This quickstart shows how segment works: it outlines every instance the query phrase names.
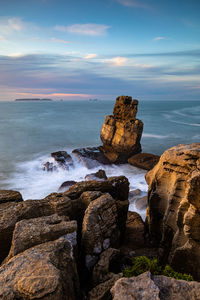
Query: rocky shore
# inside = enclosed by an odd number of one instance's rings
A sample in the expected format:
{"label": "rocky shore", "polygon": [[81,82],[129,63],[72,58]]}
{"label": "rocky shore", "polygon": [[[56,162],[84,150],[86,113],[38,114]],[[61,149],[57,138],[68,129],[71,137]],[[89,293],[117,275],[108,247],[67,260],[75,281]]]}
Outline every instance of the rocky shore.
{"label": "rocky shore", "polygon": [[[53,193],[40,200],[23,200],[21,194],[16,191],[0,190],[0,300],[26,300],[30,299],[59,300],[88,299],[93,300],[120,299],[159,299],[163,300],[200,299],[200,222],[200,143],[176,146],[164,152],[161,157],[146,153],[141,153],[140,141],[143,127],[142,121],[136,119],[138,101],[126,96],[117,97],[113,116],[107,116],[101,131],[102,146],[94,148],[77,149],[72,152],[91,169],[94,164],[102,165],[113,163],[119,164],[125,162],[150,171],[145,175],[148,186],[148,194],[145,198],[139,190],[129,191],[129,181],[125,176],[107,177],[104,170],[89,174],[80,182],[69,181],[63,183],[58,193]],[[135,258],[140,256],[158,260],[159,272],[147,266],[144,273],[141,271],[127,279],[125,270],[132,265]],[[53,171],[57,168],[70,168],[74,162],[65,151],[51,153],[55,163],[47,162],[43,170]],[[170,277],[160,274],[166,265],[172,266],[175,271],[192,275],[195,281],[178,280],[175,275]],[[138,213],[127,211],[131,200],[147,210],[145,223]]]}

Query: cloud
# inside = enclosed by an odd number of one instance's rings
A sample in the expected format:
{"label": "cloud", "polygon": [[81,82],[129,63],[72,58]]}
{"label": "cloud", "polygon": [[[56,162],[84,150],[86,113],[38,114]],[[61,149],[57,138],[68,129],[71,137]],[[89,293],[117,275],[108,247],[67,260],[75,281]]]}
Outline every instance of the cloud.
{"label": "cloud", "polygon": [[55,29],[59,31],[73,33],[83,35],[94,36],[98,36],[106,34],[109,27],[111,26],[100,24],[95,24],[90,23],[86,24],[74,24],[70,26],[64,26],[56,25]]}
{"label": "cloud", "polygon": [[89,98],[94,95],[88,94],[83,94],[67,93],[25,93],[17,92],[16,94],[20,96],[29,97],[42,97],[42,98],[46,97],[55,98],[53,97],[66,98]]}
{"label": "cloud", "polygon": [[70,41],[62,39],[58,39],[54,37],[53,38],[52,36],[51,41],[55,43],[60,43],[67,44],[72,43]]}
{"label": "cloud", "polygon": [[92,53],[87,55],[83,58],[88,59],[92,59],[97,57],[98,55],[94,53]]}
{"label": "cloud", "polygon": [[156,37],[152,40],[155,41],[165,40],[166,38],[162,36],[157,36],[159,37]]}
{"label": "cloud", "polygon": [[120,66],[124,65],[124,64],[127,60],[127,58],[118,56],[116,57],[115,57],[110,60],[112,64],[116,66]]}
{"label": "cloud", "polygon": [[0,37],[0,41],[5,40],[5,38],[1,36]]}
{"label": "cloud", "polygon": [[119,3],[124,6],[131,7],[141,8],[145,9],[149,8],[148,4],[147,4],[140,0],[136,1],[137,0],[115,0]]}
{"label": "cloud", "polygon": [[24,28],[24,24],[20,18],[12,17],[14,18],[10,18],[6,19],[4,18],[0,20],[0,32],[4,34],[8,34],[14,32],[19,32],[23,30]]}

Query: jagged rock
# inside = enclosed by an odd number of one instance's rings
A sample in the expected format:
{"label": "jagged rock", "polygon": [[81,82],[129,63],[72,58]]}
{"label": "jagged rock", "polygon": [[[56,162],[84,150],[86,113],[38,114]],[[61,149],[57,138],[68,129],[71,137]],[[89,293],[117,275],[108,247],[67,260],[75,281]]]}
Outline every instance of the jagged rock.
{"label": "jagged rock", "polygon": [[70,187],[77,183],[78,182],[71,180],[73,181],[66,181],[61,184],[58,190],[59,192],[63,192],[68,190],[69,188]]}
{"label": "jagged rock", "polygon": [[62,236],[66,238],[70,242],[72,243],[72,247],[76,245],[76,241],[77,221],[69,221],[69,218],[65,216],[59,216],[56,214],[47,216],[25,220],[22,220],[16,223],[15,228],[13,234],[11,248],[9,254],[4,263],[8,261],[14,256],[36,245],[57,239]]}
{"label": "jagged rock", "polygon": [[0,190],[0,204],[8,202],[22,202],[23,200],[22,196],[18,191],[8,190]]}
{"label": "jagged rock", "polygon": [[122,201],[128,199],[129,187],[129,183],[128,179],[124,176],[120,176],[116,177],[110,177],[105,181],[87,181],[79,182],[74,185],[71,187],[64,193],[63,194],[68,197],[72,199],[76,199],[79,198],[82,193],[86,191],[100,191],[103,193],[109,193],[114,199],[118,199]]}
{"label": "jagged rock", "polygon": [[93,273],[92,277],[94,286],[103,282],[106,281],[105,279],[108,274],[110,271],[110,267],[114,261],[116,261],[119,256],[120,252],[118,249],[110,248],[101,253],[100,258],[96,265],[94,266]]}
{"label": "jagged rock", "polygon": [[121,213],[123,209],[124,220],[126,219],[126,215],[128,208],[128,201],[121,201],[126,203],[126,214],[123,208],[119,207],[117,201],[112,198],[109,194],[103,194],[103,195],[91,202],[85,212],[82,229],[82,247],[85,257],[85,263],[87,268],[90,269],[94,266],[97,261],[99,256],[102,252],[110,247],[117,247],[120,242],[120,237],[123,231],[124,231],[125,223],[121,222]]}
{"label": "jagged rock", "polygon": [[106,116],[105,121],[101,130],[101,139],[103,143],[103,147],[100,148],[104,153],[107,158],[113,163],[123,163],[127,162],[128,158],[133,155],[141,152],[141,148],[140,141],[142,133],[143,128],[143,124],[141,120],[136,119],[138,100],[132,100],[132,97],[125,96],[121,96],[116,99],[116,103],[113,111],[113,115]]}
{"label": "jagged rock", "polygon": [[105,171],[100,169],[100,170],[97,171],[97,172],[86,175],[85,178],[86,181],[93,180],[97,180],[102,181],[107,179],[106,173]]}
{"label": "jagged rock", "polygon": [[165,276],[151,276],[150,272],[146,272],[136,277],[126,278],[122,278],[116,281],[114,285],[111,290],[111,293],[113,297],[113,300],[125,299],[134,300],[140,300],[138,299],[147,300],[170,300],[174,299],[179,300],[186,299],[184,300],[196,299],[200,299],[200,282],[190,282],[167,277]]}
{"label": "jagged rock", "polygon": [[88,147],[86,148],[74,149],[72,152],[75,158],[81,163],[89,169],[99,166],[102,164],[106,165],[110,164],[110,162],[105,156],[100,147]]}
{"label": "jagged rock", "polygon": [[147,196],[142,196],[144,197],[137,197],[134,202],[134,205],[137,210],[145,210],[147,208],[148,202]]}
{"label": "jagged rock", "polygon": [[160,158],[160,156],[148,153],[139,153],[132,156],[128,159],[128,163],[136,167],[147,170],[151,170],[158,162]]}
{"label": "jagged rock", "polygon": [[79,281],[75,262],[72,254],[72,250],[71,246],[67,240],[62,238],[56,240],[38,245],[27,250],[15,256],[0,268],[0,299],[5,300],[13,300],[17,299],[26,300],[32,299],[53,300],[74,300],[79,299],[80,290],[79,289]]}
{"label": "jagged rock", "polygon": [[145,226],[144,228],[144,223],[141,217],[138,213],[129,211],[127,215],[126,227],[125,236],[123,244],[123,248],[126,248],[131,250],[136,249],[140,247],[144,247],[145,240],[144,239],[144,232]]}
{"label": "jagged rock", "polygon": [[70,167],[73,167],[73,161],[71,156],[65,151],[59,151],[51,153],[51,158],[52,156],[57,163],[58,165],[59,166],[67,170],[69,170]]}
{"label": "jagged rock", "polygon": [[98,285],[92,289],[89,293],[89,300],[107,300],[112,299],[112,297],[110,291],[110,290],[116,281],[121,278],[123,274],[122,273],[116,274],[110,273],[110,276],[111,278],[104,282]]}
{"label": "jagged rock", "polygon": [[12,202],[2,203],[0,206],[0,241],[1,239],[0,248],[0,262],[7,256],[10,249],[13,231],[16,223],[24,219],[28,219],[51,215],[56,213],[60,215],[65,215],[67,216],[72,214],[73,209],[72,202],[70,198],[62,194],[57,194],[55,193],[53,197],[51,197],[39,200],[28,200],[21,202],[15,203],[17,202]]}
{"label": "jagged rock", "polygon": [[200,279],[200,190],[200,143],[186,145],[179,145],[171,148],[164,152],[160,159],[158,164],[150,171],[146,174],[146,179],[149,186],[148,199],[148,211],[147,220],[149,229],[150,237],[155,244],[159,245],[160,251],[159,250],[161,264],[168,262],[179,272],[191,273],[195,279]]}

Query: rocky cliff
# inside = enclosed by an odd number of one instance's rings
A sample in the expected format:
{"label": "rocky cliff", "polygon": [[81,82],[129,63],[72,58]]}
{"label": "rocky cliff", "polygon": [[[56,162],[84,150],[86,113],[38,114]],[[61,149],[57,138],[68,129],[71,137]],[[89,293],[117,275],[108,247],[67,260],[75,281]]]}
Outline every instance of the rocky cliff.
{"label": "rocky cliff", "polygon": [[113,111],[113,115],[106,116],[105,121],[102,127],[101,132],[101,139],[103,143],[102,151],[103,151],[105,156],[112,162],[118,163],[122,163],[127,162],[128,158],[137,153],[141,153],[141,148],[140,141],[142,133],[143,127],[143,122],[137,119],[136,118],[138,102],[137,100],[132,100],[132,97],[126,96],[121,96],[116,99],[116,103]]}
{"label": "rocky cliff", "polygon": [[191,273],[195,279],[200,279],[200,143],[186,145],[179,145],[171,148],[164,152],[160,159],[159,163],[150,171],[146,174],[146,179],[149,186],[148,199],[148,213],[147,220],[150,237],[154,243],[159,246],[159,255],[161,263],[169,262],[177,271]]}

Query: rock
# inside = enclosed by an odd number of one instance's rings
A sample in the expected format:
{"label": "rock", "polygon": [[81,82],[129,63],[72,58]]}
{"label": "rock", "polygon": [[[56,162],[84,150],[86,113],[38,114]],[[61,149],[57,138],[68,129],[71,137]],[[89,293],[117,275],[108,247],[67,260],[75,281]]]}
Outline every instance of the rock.
{"label": "rock", "polygon": [[200,279],[200,195],[200,143],[186,145],[179,145],[171,148],[164,152],[160,159],[158,164],[150,171],[146,175],[146,179],[149,186],[148,199],[148,212],[147,221],[151,240],[154,244],[159,246],[159,250],[160,262],[164,264],[167,262],[171,264],[174,269],[180,272],[192,274],[195,279]]}
{"label": "rock", "polygon": [[43,164],[43,170],[45,171],[52,172],[56,170],[57,170],[57,166],[52,163],[48,162],[47,162]]}
{"label": "rock", "polygon": [[85,176],[85,180],[89,181],[92,180],[96,180],[103,181],[107,179],[107,177],[105,171],[100,169],[100,171],[99,169],[96,173],[92,173]]}
{"label": "rock", "polygon": [[151,280],[151,276],[150,272],[147,272],[140,275],[140,276],[128,278],[122,278],[116,281],[114,285],[111,290],[111,293],[113,297],[112,299],[115,300],[123,299],[134,300],[160,300],[159,293],[159,289],[152,279]]}
{"label": "rock", "polygon": [[144,223],[141,217],[138,213],[129,211],[127,215],[126,227],[125,236],[123,244],[123,248],[127,248],[131,250],[136,249],[140,247],[144,247],[145,240],[144,239],[144,232],[145,226],[144,228]]}
{"label": "rock", "polygon": [[69,188],[70,187],[77,183],[78,182],[71,180],[73,181],[66,181],[62,183],[58,190],[60,192],[64,192],[68,190]]}
{"label": "rock", "polygon": [[127,162],[128,158],[133,155],[141,152],[141,148],[140,141],[142,133],[143,128],[143,124],[141,120],[136,119],[138,100],[132,100],[132,97],[125,96],[121,96],[116,99],[116,103],[113,111],[113,115],[106,116],[105,121],[101,130],[101,139],[103,143],[103,147],[101,149],[106,157],[113,163],[123,163]]}
{"label": "rock", "polygon": [[23,200],[21,195],[18,191],[6,190],[0,190],[0,204],[8,202],[22,202]]}
{"label": "rock", "polygon": [[[120,212],[117,210],[121,210],[117,204],[117,201],[112,198],[109,194],[103,194],[103,195],[91,202],[85,212],[82,228],[82,250],[85,256],[85,263],[87,268],[90,269],[94,266],[97,261],[99,256],[102,252],[110,247],[115,247],[119,246],[120,241],[120,237],[123,231],[125,224],[120,223]],[[126,214],[128,209],[128,202],[126,208]],[[126,215],[123,210],[124,215],[126,220]]]}
{"label": "rock", "polygon": [[113,272],[111,278],[104,282],[98,285],[92,289],[89,293],[89,300],[105,300],[112,299],[112,297],[110,291],[110,290],[116,281],[121,278],[123,274],[121,273],[117,274],[113,274]]}
{"label": "rock", "polygon": [[134,205],[137,210],[145,210],[147,208],[148,202],[147,196],[142,196],[144,197],[137,197],[134,202]]}
{"label": "rock", "polygon": [[128,159],[128,163],[136,167],[147,170],[151,170],[158,162],[160,158],[160,156],[148,153],[139,153],[132,156]]}
{"label": "rock", "polygon": [[110,271],[110,267],[115,260],[119,257],[120,251],[117,249],[112,248],[108,248],[108,249],[101,253],[100,258],[96,265],[95,265],[93,270],[93,274],[92,279],[93,277],[93,282],[94,286],[105,281],[106,281],[105,278],[108,274]]}
{"label": "rock", "polygon": [[74,149],[72,152],[75,158],[85,166],[89,169],[96,167],[102,165],[100,164],[106,165],[110,164],[110,162],[105,156],[100,147],[88,147],[86,148]]}
{"label": "rock", "polygon": [[51,157],[53,157],[56,162],[57,162],[58,166],[63,168],[64,169],[69,170],[70,167],[73,167],[73,161],[71,156],[65,151],[59,151],[51,153]]}
{"label": "rock", "polygon": [[7,256],[10,249],[13,231],[16,223],[24,219],[28,219],[51,215],[56,213],[60,215],[70,216],[73,212],[73,208],[71,199],[64,195],[55,193],[54,195],[48,198],[43,199],[39,200],[28,200],[21,202],[10,202],[4,203],[0,205],[0,238],[1,242],[0,247],[0,262]]}
{"label": "rock", "polygon": [[111,290],[111,293],[113,297],[113,300],[125,299],[136,300],[142,299],[143,300],[170,300],[174,299],[179,300],[186,299],[184,300],[196,299],[200,299],[200,282],[190,282],[176,279],[164,276],[151,276],[150,272],[146,272],[136,277],[126,278],[122,278],[116,281],[114,285]]}
{"label": "rock", "polygon": [[80,290],[79,289],[79,281],[75,262],[73,257],[71,254],[72,249],[68,241],[64,237],[56,240],[38,245],[27,250],[15,256],[0,268],[0,299],[5,300],[13,300],[17,299],[26,300],[31,299],[54,300],[74,300],[79,299]]}
{"label": "rock", "polygon": [[103,193],[109,193],[114,199],[118,199],[122,201],[128,199],[129,187],[129,183],[128,179],[124,176],[119,176],[117,177],[110,177],[105,181],[94,181],[96,180],[91,181],[87,181],[79,182],[74,185],[71,187],[64,193],[63,194],[68,197],[72,199],[76,199],[79,198],[82,193],[86,191],[100,191]]}
{"label": "rock", "polygon": [[22,220],[16,223],[15,228],[13,234],[11,248],[8,256],[5,261],[6,262],[14,256],[36,245],[57,239],[62,236],[66,239],[71,242],[72,240],[72,246],[75,246],[77,244],[76,237],[77,225],[76,221],[69,221],[69,218],[64,216],[59,216],[56,214],[47,216],[25,220]]}

